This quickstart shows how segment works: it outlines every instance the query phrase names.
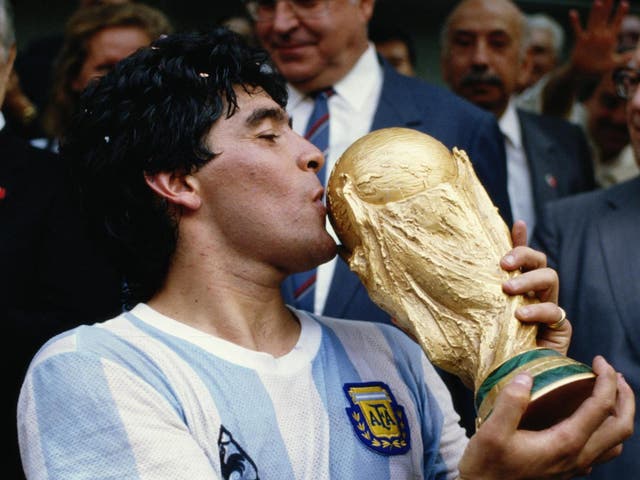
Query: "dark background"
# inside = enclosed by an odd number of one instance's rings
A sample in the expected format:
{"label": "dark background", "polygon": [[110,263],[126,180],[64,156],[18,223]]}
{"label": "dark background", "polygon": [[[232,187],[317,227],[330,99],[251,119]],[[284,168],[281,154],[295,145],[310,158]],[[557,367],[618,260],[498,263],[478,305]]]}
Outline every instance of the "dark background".
{"label": "dark background", "polygon": [[[374,18],[383,18],[387,22],[400,25],[415,37],[418,56],[418,76],[441,84],[438,62],[438,37],[441,26],[446,16],[456,3],[451,0],[377,0]],[[18,46],[18,50],[24,49],[32,39],[50,33],[62,30],[65,22],[77,6],[78,0],[13,0]],[[206,28],[214,25],[227,16],[244,12],[241,0],[141,0],[140,2],[156,7],[168,15],[177,30],[193,28]],[[567,45],[570,46],[572,36],[568,21],[568,13],[571,8],[577,9],[584,20],[587,16],[592,0],[522,0],[516,2],[525,13],[545,12],[557,20],[565,27]],[[631,0],[632,12],[640,14],[640,0]]]}

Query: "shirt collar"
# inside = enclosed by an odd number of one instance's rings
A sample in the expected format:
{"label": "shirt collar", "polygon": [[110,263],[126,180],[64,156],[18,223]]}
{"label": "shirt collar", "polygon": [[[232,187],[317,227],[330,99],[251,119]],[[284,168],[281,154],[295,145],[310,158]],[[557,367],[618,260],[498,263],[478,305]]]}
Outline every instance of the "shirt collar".
{"label": "shirt collar", "polygon": [[5,119],[1,111],[0,114],[0,132],[4,128],[6,124]]}
{"label": "shirt collar", "polygon": [[[355,110],[360,110],[365,103],[370,100],[370,92],[374,89],[376,84],[382,82],[382,68],[378,61],[375,49],[372,43],[369,43],[368,47],[358,60],[351,70],[340,80],[333,85],[335,92]],[[307,95],[301,92],[289,84],[287,86],[289,95],[288,108],[294,109],[298,104],[308,98]]]}
{"label": "shirt collar", "polygon": [[515,148],[522,148],[522,143],[520,125],[515,106],[515,102],[512,96],[505,111],[499,120],[499,125],[500,129],[503,134]]}

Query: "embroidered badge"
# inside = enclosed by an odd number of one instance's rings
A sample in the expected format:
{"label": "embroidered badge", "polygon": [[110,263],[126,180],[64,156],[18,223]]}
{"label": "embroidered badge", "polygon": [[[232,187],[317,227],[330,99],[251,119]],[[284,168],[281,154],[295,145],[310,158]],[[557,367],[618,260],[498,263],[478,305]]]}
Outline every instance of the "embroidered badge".
{"label": "embroidered badge", "polygon": [[220,458],[222,478],[225,480],[259,480],[257,468],[254,462],[242,448],[234,439],[231,433],[223,426],[221,426],[218,441],[218,446]]}
{"label": "embroidered badge", "polygon": [[376,452],[385,455],[398,455],[406,453],[410,448],[410,433],[403,407],[397,404],[389,387],[381,382],[343,384],[343,388],[346,396],[352,406],[345,409],[353,426],[356,436],[367,446]]}

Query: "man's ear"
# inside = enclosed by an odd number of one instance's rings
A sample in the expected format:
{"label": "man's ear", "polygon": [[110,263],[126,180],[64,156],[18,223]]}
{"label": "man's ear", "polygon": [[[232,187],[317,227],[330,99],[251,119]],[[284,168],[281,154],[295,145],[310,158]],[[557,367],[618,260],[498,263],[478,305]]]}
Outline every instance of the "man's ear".
{"label": "man's ear", "polygon": [[199,185],[197,180],[193,175],[174,172],[160,172],[153,174],[145,174],[145,180],[148,186],[160,196],[166,199],[169,203],[193,210],[197,210],[202,205],[202,199],[199,194],[198,189]]}

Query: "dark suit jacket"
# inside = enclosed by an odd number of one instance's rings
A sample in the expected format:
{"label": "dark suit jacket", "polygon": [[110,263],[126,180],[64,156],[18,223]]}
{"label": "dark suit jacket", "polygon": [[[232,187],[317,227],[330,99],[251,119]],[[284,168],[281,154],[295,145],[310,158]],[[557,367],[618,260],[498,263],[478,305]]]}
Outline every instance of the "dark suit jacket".
{"label": "dark suit jacket", "polygon": [[517,109],[517,114],[520,122],[523,146],[527,157],[531,175],[536,218],[540,218],[545,203],[562,197],[595,189],[594,168],[590,150],[585,135],[580,127],[572,123],[556,117],[541,115]]}
{"label": "dark suit jacket", "polygon": [[[640,397],[640,176],[609,188],[575,196],[549,203],[534,233],[533,246],[547,253],[549,265],[557,270],[560,278],[560,302],[573,326],[573,333],[569,356],[590,365],[594,356],[601,353],[623,375],[635,392],[637,402]],[[619,479],[634,478],[640,474],[640,415],[636,414],[634,436],[625,443],[622,455],[609,463],[595,467],[589,479]]]}
{"label": "dark suit jacket", "polygon": [[13,426],[8,434],[12,457],[8,467],[12,470],[10,478],[22,478],[17,448],[16,425],[16,407],[19,390],[30,360],[42,344],[52,336],[82,323],[90,323],[116,315],[120,310],[120,286],[118,278],[84,233],[78,207],[69,193],[71,189],[60,158],[48,153],[31,147],[22,140],[10,135],[3,129],[0,133],[0,187],[4,188],[5,196],[0,201],[0,319],[9,329],[8,339],[12,347],[10,379],[13,407],[9,413],[9,424]]}

